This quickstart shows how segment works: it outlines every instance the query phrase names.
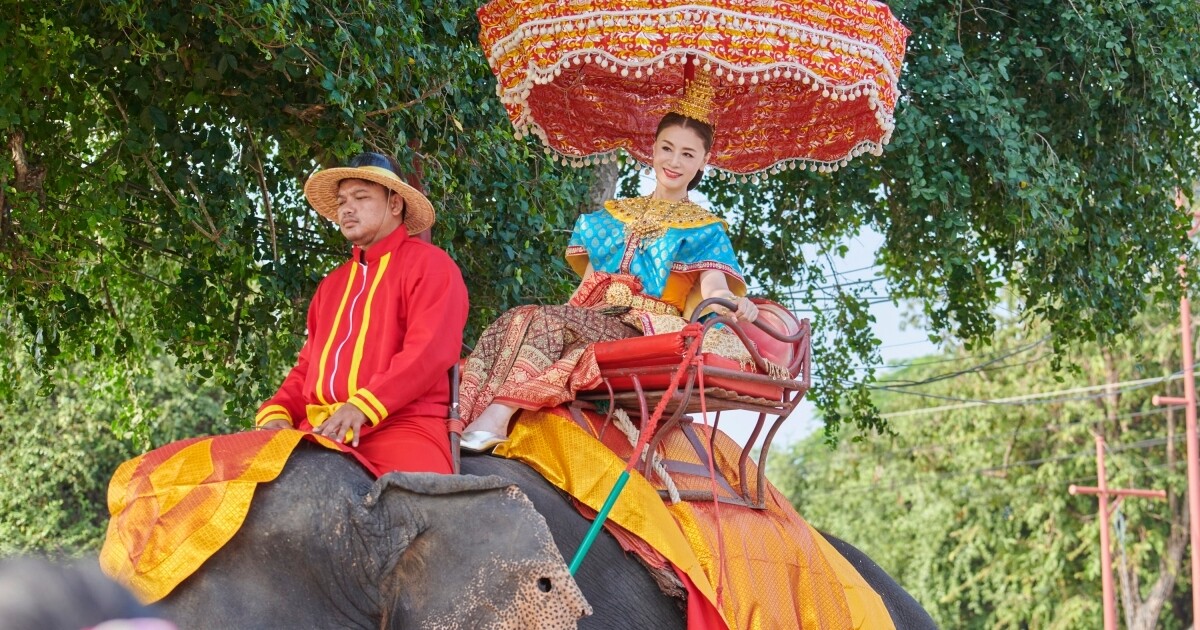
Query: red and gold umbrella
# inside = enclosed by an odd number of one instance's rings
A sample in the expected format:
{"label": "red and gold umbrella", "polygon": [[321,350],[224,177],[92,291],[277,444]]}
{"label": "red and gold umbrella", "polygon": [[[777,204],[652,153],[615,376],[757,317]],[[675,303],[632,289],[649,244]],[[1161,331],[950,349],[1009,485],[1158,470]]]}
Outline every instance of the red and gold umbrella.
{"label": "red and gold umbrella", "polygon": [[697,67],[708,75],[714,89],[712,120],[716,134],[711,167],[740,175],[795,167],[834,170],[864,152],[879,154],[893,131],[898,77],[909,32],[882,3],[868,0],[741,1],[673,2],[666,0],[587,0],[551,1],[493,0],[480,9],[481,42],[498,82],[498,93],[518,134],[533,134],[573,165],[607,160],[622,149],[643,163],[649,163],[656,123],[678,100]]}

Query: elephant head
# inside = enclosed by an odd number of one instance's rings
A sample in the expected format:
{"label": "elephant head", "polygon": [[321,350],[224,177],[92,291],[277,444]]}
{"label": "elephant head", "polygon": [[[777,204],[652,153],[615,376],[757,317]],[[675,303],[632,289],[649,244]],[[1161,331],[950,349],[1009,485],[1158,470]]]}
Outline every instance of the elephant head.
{"label": "elephant head", "polygon": [[258,486],[249,514],[236,535],[162,602],[181,628],[359,627],[364,628],[574,628],[579,618],[592,612],[555,546],[546,522],[516,485],[498,477],[393,473],[373,481],[356,463],[335,452],[301,445],[277,480]]}
{"label": "elephant head", "polygon": [[496,476],[483,477],[393,473],[380,478],[366,497],[356,520],[365,538],[384,542],[379,548],[398,550],[393,556],[380,558],[383,627],[531,629],[535,628],[573,628],[579,618],[592,612],[564,563],[543,517],[518,487]]}

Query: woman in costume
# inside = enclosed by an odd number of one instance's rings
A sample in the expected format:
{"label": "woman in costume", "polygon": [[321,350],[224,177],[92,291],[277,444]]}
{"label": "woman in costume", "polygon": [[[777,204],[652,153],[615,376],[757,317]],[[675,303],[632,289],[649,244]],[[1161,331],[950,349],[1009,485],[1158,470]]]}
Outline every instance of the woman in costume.
{"label": "woman in costume", "polygon": [[[563,306],[524,306],[508,311],[487,329],[467,361],[460,390],[460,414],[467,426],[460,443],[463,449],[484,452],[507,439],[509,421],[519,409],[533,410],[551,407],[573,400],[576,392],[600,385],[599,369],[589,349],[592,343],[680,330],[702,299],[724,298],[738,303],[733,318],[750,322],[757,318],[757,308],[745,295],[745,286],[724,222],[688,199],[688,192],[700,182],[712,148],[713,131],[707,120],[709,95],[690,90],[675,109],[659,122],[653,154],[656,187],[649,197],[608,201],[603,210],[579,217],[566,252],[568,262],[583,279],[569,301]],[[703,349],[748,362],[749,355],[730,332],[713,330],[706,337]]]}

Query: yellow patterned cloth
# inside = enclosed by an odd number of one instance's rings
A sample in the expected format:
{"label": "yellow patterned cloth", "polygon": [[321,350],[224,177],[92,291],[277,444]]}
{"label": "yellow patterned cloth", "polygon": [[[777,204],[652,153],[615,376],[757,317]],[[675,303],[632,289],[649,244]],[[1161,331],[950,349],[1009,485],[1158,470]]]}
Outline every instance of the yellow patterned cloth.
{"label": "yellow patterned cloth", "polygon": [[[710,502],[685,502],[667,507],[660,498],[655,486],[640,475],[632,475],[608,519],[652,547],[689,577],[701,593],[720,610],[730,630],[765,630],[778,628],[894,630],[894,626],[881,599],[846,560],[792,509],[773,487],[768,486],[768,509],[762,511],[728,505],[717,508]],[[551,412],[523,413],[513,429],[508,442],[497,447],[495,454],[527,463],[555,485],[594,510],[600,509],[626,463],[617,453],[628,455],[628,444],[621,450],[622,433],[609,428],[603,444],[573,421]],[[736,465],[740,447],[719,433],[716,462],[721,466]],[[668,457],[686,459],[678,452],[687,439],[664,439]]]}
{"label": "yellow patterned cloth", "polygon": [[[510,433],[509,440],[495,448],[494,454],[524,462],[538,472],[553,485],[563,490],[594,510],[599,511],[620,474],[625,470],[625,463],[571,421],[549,412],[525,412]],[[675,521],[655,490],[641,475],[632,474],[607,518],[649,544],[692,580],[696,587],[713,603],[717,601],[716,592],[691,542],[679,527],[663,527]]]}
{"label": "yellow patterned cloth", "polygon": [[167,595],[235,535],[247,515],[256,485],[276,478],[299,441],[306,438],[333,450],[342,450],[333,441],[307,432],[287,429],[275,431],[253,431],[227,435],[196,438],[175,442],[122,463],[109,483],[108,504],[111,517],[100,557],[100,566],[108,575],[131,589],[143,603],[152,603]]}

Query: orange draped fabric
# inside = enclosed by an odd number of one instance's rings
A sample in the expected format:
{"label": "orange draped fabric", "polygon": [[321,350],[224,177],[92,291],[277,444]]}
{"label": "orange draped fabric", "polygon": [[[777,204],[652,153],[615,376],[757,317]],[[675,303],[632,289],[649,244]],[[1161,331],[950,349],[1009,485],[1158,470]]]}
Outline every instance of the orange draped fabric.
{"label": "orange draped fabric", "polygon": [[[864,628],[888,630],[895,628],[880,598],[850,564],[794,511],[773,487],[768,486],[768,509],[760,510],[701,502],[684,502],[667,507],[659,497],[656,487],[639,475],[632,476],[609,516],[617,538],[625,548],[639,554],[652,566],[662,567],[662,557],[690,580],[695,590],[731,629],[815,628],[822,629]],[[603,435],[603,449],[596,439],[600,419],[590,416],[592,434],[559,413],[548,412],[523,413],[510,434],[510,441],[496,448],[496,454],[525,462],[591,510],[600,509],[632,449],[624,434],[610,425]],[[716,460],[737,486],[736,463],[740,448],[723,434],[718,434]],[[697,460],[684,454],[692,448],[680,434],[664,440],[666,454],[672,459]],[[708,480],[675,476],[680,489],[707,487]],[[708,436],[703,427],[697,427],[705,442]],[[757,472],[751,468],[746,472],[754,480]]]}
{"label": "orange draped fabric", "polygon": [[147,604],[163,598],[235,535],[247,515],[256,485],[276,478],[300,439],[308,439],[331,449],[349,453],[374,474],[374,470],[356,453],[325,438],[301,431],[288,429],[276,431],[254,431],[225,435],[193,438],[173,443],[124,462],[115,472],[108,489],[108,504],[111,517],[100,557],[100,565],[107,574],[131,589],[140,600]]}

